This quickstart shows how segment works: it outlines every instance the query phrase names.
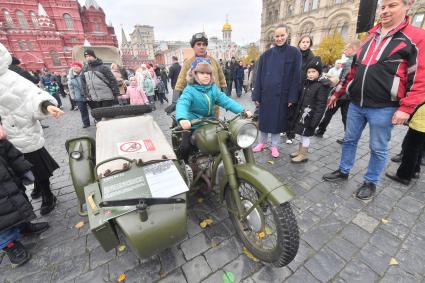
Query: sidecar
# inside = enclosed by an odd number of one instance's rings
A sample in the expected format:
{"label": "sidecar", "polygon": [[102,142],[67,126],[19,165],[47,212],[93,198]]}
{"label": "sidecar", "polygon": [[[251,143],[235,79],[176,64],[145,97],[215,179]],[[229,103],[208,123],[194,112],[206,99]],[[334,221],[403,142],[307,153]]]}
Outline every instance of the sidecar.
{"label": "sidecar", "polygon": [[187,234],[186,191],[188,191],[185,176],[172,149],[161,130],[150,115],[139,115],[131,117],[117,117],[117,114],[140,113],[150,112],[148,108],[138,107],[144,111],[134,111],[135,106],[124,106],[96,109],[91,113],[98,118],[105,118],[96,125],[96,141],[86,137],[68,140],[66,146],[69,156],[69,164],[72,178],[77,195],[80,202],[80,214],[86,206],[91,231],[106,252],[115,248],[123,241],[141,258],[146,258],[184,239]]}

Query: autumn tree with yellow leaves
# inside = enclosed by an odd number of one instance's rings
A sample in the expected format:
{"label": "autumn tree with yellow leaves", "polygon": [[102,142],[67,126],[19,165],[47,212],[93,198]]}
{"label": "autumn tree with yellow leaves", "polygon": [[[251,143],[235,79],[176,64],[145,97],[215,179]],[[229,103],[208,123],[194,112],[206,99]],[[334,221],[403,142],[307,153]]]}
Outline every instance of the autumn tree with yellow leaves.
{"label": "autumn tree with yellow leaves", "polygon": [[259,57],[260,56],[260,52],[257,46],[253,45],[250,45],[248,48],[247,52],[247,56],[244,56],[246,57],[242,59],[242,62],[246,65],[250,63],[252,61],[256,61]]}
{"label": "autumn tree with yellow leaves", "polygon": [[345,43],[340,33],[334,33],[323,38],[317,50],[315,50],[315,55],[320,56],[323,63],[327,65],[332,64],[338,59],[341,58]]}

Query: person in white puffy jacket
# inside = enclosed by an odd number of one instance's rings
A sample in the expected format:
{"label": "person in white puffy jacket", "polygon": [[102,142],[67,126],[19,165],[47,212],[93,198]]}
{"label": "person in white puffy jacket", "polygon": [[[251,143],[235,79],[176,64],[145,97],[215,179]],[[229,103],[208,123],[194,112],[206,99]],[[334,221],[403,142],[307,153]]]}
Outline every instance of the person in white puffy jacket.
{"label": "person in white puffy jacket", "polygon": [[59,166],[44,147],[45,141],[43,135],[43,131],[39,121],[46,118],[50,115],[57,118],[64,114],[58,107],[55,99],[46,92],[36,86],[31,82],[14,72],[7,69],[12,62],[12,58],[5,46],[0,43],[0,118],[3,129],[0,129],[0,136],[4,136],[3,131],[11,143],[24,154],[26,160],[33,164],[32,170],[35,178],[34,189],[31,195],[34,198],[42,197],[42,203],[40,211],[42,215],[47,214],[53,210],[56,203],[56,199],[50,189],[50,183],[49,179],[52,174]]}

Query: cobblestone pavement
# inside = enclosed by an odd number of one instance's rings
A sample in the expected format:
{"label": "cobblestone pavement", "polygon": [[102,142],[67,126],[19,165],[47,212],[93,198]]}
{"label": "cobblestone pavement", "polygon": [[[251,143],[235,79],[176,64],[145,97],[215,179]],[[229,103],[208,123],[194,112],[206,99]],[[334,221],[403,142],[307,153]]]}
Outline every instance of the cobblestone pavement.
{"label": "cobblestone pavement", "polygon": [[[236,282],[328,282],[423,282],[425,274],[425,184],[423,173],[420,180],[412,182],[410,186],[401,186],[382,176],[375,199],[368,203],[360,202],[351,195],[362,182],[362,178],[369,156],[367,129],[358,147],[356,164],[348,181],[338,184],[323,182],[321,178],[323,174],[336,169],[340,158],[341,146],[334,141],[342,136],[340,116],[335,117],[323,139],[312,138],[310,161],[299,165],[290,164],[288,154],[298,146],[281,144],[281,157],[271,165],[267,161],[271,159],[269,151],[256,154],[258,162],[276,174],[279,178],[293,187],[296,197],[292,204],[297,217],[301,235],[300,249],[294,261],[286,267],[275,268],[267,264],[254,262],[242,253],[242,247],[236,236],[226,211],[213,195],[201,203],[192,201],[188,217],[188,235],[184,241],[151,258],[139,260],[127,248],[124,252],[114,251],[105,253],[88,229],[87,219],[77,215],[77,201],[71,181],[64,144],[66,139],[83,135],[94,135],[96,128],[82,129],[79,112],[66,111],[66,115],[60,120],[51,119],[43,123],[50,126],[45,132],[47,142],[46,146],[61,167],[51,179],[53,190],[59,201],[57,208],[48,216],[38,219],[50,222],[51,228],[40,236],[21,239],[32,254],[32,260],[22,267],[12,270],[6,256],[0,266],[0,282],[116,282],[119,275],[125,273],[127,282],[223,282],[224,272],[233,272]],[[390,145],[391,154],[397,153],[406,129],[402,127],[395,127]],[[168,134],[170,121],[160,105],[153,115],[162,129]],[[213,218],[214,224],[203,231],[197,223],[204,215]],[[251,108],[248,95],[242,95],[241,102]],[[81,220],[87,223],[79,230],[73,226]],[[389,262],[392,257],[398,261],[398,265],[390,267]],[[34,201],[34,207],[38,212],[41,201]],[[397,164],[389,164],[390,169],[396,170]],[[388,223],[384,224],[381,219],[387,219]]]}

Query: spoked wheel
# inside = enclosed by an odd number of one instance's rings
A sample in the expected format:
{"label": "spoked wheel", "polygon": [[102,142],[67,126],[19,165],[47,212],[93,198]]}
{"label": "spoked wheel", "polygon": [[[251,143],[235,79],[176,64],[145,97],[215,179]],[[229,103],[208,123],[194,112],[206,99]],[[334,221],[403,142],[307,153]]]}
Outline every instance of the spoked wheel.
{"label": "spoked wheel", "polygon": [[[299,234],[297,222],[289,202],[283,203],[277,206],[273,206],[267,199],[250,213],[245,221],[239,220],[232,211],[237,210],[233,197],[232,191],[228,188],[225,196],[227,205],[230,209],[230,216],[239,237],[251,253],[259,259],[263,261],[272,263],[276,266],[285,266],[293,260],[297,253],[299,245]],[[243,208],[247,211],[250,208],[261,198],[261,192],[255,187],[245,180],[239,180],[239,192]]]}

